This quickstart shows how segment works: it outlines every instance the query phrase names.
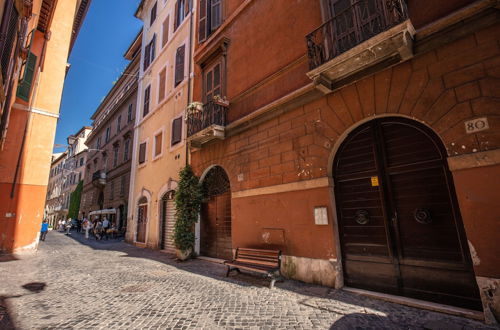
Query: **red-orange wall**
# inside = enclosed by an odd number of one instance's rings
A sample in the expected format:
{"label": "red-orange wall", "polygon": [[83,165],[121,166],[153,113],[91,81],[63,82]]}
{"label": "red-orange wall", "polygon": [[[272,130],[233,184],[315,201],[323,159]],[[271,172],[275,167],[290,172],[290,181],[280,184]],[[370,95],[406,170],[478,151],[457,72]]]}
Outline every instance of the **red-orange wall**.
{"label": "red-orange wall", "polygon": [[475,272],[477,276],[500,278],[500,165],[490,166],[459,170],[453,172],[454,181],[461,212],[468,240],[472,243],[479,259],[479,264],[474,266]]}
{"label": "red-orange wall", "polygon": [[[281,250],[285,255],[325,259],[336,258],[334,239],[333,218],[330,189],[326,187],[306,190],[237,198],[232,198],[232,235],[233,247],[276,248]],[[314,207],[326,206],[328,210],[328,225],[316,225],[314,218]]]}

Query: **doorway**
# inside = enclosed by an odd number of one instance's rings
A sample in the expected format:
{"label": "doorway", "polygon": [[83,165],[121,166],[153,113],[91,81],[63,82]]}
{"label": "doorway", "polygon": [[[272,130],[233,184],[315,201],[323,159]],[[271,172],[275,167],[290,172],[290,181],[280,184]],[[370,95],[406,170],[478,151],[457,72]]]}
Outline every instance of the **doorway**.
{"label": "doorway", "polygon": [[146,197],[141,197],[141,198],[138,203],[137,222],[137,234],[136,241],[141,243],[145,243],[146,241],[147,219],[148,210],[147,199]]}
{"label": "doorway", "polygon": [[412,120],[391,117],[372,120],[362,125],[349,134],[338,150],[333,167],[341,249],[342,253],[345,285],[358,288],[399,295],[477,310],[482,308],[477,285],[475,279],[464,229],[457,203],[451,174],[447,165],[447,155],[441,142],[429,128]]}
{"label": "doorway", "polygon": [[175,207],[174,191],[169,191],[162,197],[161,202],[161,217],[162,221],[161,236],[161,249],[166,251],[170,253],[175,253],[175,246],[173,236],[174,235],[175,215],[176,210]]}
{"label": "doorway", "polygon": [[224,259],[232,259],[231,218],[231,198],[229,178],[223,168],[219,166],[214,166],[207,174],[203,182],[204,189],[206,196],[205,202],[202,204],[200,230],[200,254],[209,257]]}

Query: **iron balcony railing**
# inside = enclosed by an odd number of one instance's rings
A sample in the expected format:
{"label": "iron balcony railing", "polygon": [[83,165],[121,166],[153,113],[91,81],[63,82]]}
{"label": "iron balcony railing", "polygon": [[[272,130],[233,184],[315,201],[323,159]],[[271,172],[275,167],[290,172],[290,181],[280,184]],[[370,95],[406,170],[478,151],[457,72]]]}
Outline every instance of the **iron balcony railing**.
{"label": "iron balcony railing", "polygon": [[188,137],[193,135],[198,132],[212,125],[226,126],[228,106],[214,101],[210,101],[203,105],[203,110],[198,111],[194,111],[188,115],[187,120],[187,133]]}
{"label": "iron balcony railing", "polygon": [[358,0],[345,8],[341,9],[335,8],[340,2],[334,3],[331,11],[335,13],[333,17],[311,33],[306,36],[310,71],[314,69],[352,48],[380,33],[404,21],[408,18],[408,12],[405,0]]}

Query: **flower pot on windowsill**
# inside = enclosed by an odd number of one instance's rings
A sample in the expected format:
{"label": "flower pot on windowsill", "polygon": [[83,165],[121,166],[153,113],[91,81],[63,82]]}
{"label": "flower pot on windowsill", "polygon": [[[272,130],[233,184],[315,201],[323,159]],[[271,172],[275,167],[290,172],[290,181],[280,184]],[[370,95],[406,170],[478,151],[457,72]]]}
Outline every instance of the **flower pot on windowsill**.
{"label": "flower pot on windowsill", "polygon": [[176,254],[177,258],[181,261],[184,261],[190,258],[192,253],[192,248],[185,250],[176,249]]}

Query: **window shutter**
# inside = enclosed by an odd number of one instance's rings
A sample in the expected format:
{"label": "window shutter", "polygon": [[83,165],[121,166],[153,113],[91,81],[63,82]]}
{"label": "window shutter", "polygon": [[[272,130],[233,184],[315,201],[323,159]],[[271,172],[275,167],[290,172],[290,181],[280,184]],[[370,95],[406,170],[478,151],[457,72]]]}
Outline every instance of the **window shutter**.
{"label": "window shutter", "polygon": [[146,150],[146,143],[142,143],[141,145],[140,143],[139,156],[139,163],[141,164],[145,162]]}
{"label": "window shutter", "polygon": [[160,102],[164,99],[166,90],[166,68],[165,68],[160,72],[159,77],[158,98],[158,102]]}
{"label": "window shutter", "polygon": [[168,41],[169,27],[169,16],[167,16],[167,17],[163,23],[162,40],[162,48],[165,46]]}
{"label": "window shutter", "polygon": [[144,94],[144,102],[143,113],[143,117],[145,117],[149,112],[150,94],[150,86],[148,86],[145,91]]}
{"label": "window shutter", "polygon": [[218,28],[221,24],[222,18],[222,11],[221,0],[211,0],[211,6],[210,11],[211,9],[210,18],[210,25],[211,31],[213,31]]}
{"label": "window shutter", "polygon": [[150,27],[153,24],[156,18],[157,10],[157,3],[155,3],[151,10]]}
{"label": "window shutter", "polygon": [[199,0],[199,12],[198,33],[198,42],[200,43],[207,39],[207,0]]}
{"label": "window shutter", "polygon": [[147,44],[144,51],[143,69],[144,72],[148,67],[149,65],[150,54],[150,44]]}
{"label": "window shutter", "polygon": [[174,28],[174,32],[178,27],[179,20],[180,18],[178,17],[179,11],[179,1],[176,1],[175,7],[175,11]]}
{"label": "window shutter", "polygon": [[161,154],[162,148],[162,133],[161,133],[155,136],[155,156],[159,156],[157,155]]}
{"label": "window shutter", "polygon": [[150,55],[150,63],[152,63],[153,62],[155,58],[156,42],[156,34],[154,34],[154,35],[151,42]]}
{"label": "window shutter", "polygon": [[17,92],[17,96],[22,99],[28,102],[29,98],[34,75],[37,58],[31,51],[28,55],[28,57],[22,82],[18,87]]}
{"label": "window shutter", "polygon": [[183,45],[177,49],[176,56],[175,80],[175,86],[176,86],[181,82],[183,81],[184,77],[184,61],[185,49],[185,45]]}
{"label": "window shutter", "polygon": [[191,0],[185,0],[184,7],[184,18],[189,14],[190,8],[190,4]]}
{"label": "window shutter", "polygon": [[[12,59],[11,53],[16,40],[16,33],[19,15],[14,5],[14,1],[7,1],[7,4],[5,4],[4,11],[2,26],[5,24],[4,30],[0,31],[3,35],[0,35],[0,64],[3,81],[4,83],[8,80],[9,67]],[[0,6],[4,6],[4,1],[3,1]]]}
{"label": "window shutter", "polygon": [[172,140],[171,144],[174,145],[180,142],[182,137],[182,117],[180,117],[175,119],[174,118],[172,125]]}

